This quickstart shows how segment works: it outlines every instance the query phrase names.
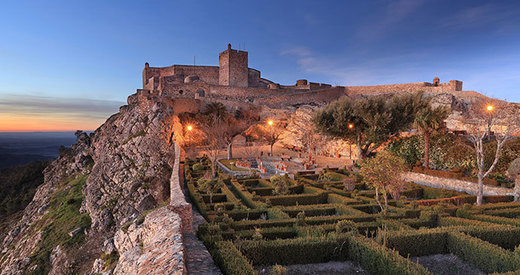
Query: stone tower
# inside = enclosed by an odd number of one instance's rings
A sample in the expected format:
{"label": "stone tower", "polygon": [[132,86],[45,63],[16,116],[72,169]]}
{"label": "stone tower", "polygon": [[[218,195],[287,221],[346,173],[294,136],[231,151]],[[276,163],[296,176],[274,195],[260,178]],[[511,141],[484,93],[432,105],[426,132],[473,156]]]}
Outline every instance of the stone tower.
{"label": "stone tower", "polygon": [[228,44],[228,48],[223,52],[219,54],[219,85],[238,87],[248,87],[248,52],[244,51],[237,50],[231,49],[231,44]]}

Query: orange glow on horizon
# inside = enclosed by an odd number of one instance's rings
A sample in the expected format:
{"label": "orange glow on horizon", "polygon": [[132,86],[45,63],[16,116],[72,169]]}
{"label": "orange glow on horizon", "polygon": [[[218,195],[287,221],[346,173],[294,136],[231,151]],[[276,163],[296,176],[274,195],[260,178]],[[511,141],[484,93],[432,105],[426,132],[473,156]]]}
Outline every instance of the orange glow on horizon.
{"label": "orange glow on horizon", "polygon": [[75,117],[70,117],[57,114],[34,115],[16,114],[5,114],[0,113],[0,132],[34,132],[39,131],[43,132],[52,131],[74,131],[78,130],[89,131],[97,129],[106,119],[83,119]]}

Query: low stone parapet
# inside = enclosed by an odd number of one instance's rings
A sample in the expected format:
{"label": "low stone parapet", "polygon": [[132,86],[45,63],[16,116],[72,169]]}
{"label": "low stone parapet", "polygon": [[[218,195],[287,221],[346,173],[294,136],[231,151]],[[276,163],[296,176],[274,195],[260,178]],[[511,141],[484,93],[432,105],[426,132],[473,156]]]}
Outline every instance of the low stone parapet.
{"label": "low stone parapet", "polygon": [[[478,191],[478,183],[471,182],[449,178],[445,178],[428,175],[419,173],[411,172],[407,172],[402,174],[403,180],[413,182],[417,184],[423,185],[435,188],[441,188],[463,192],[473,195],[476,195]],[[501,187],[497,187],[484,185],[483,190],[485,195],[514,195],[513,189]]]}
{"label": "low stone parapet", "polygon": [[192,208],[190,204],[186,201],[182,186],[183,182],[181,181],[180,172],[180,154],[181,148],[175,143],[175,152],[174,161],[171,178],[170,179],[170,204],[168,208],[169,209],[177,213],[181,217],[182,221],[182,231],[192,231]]}

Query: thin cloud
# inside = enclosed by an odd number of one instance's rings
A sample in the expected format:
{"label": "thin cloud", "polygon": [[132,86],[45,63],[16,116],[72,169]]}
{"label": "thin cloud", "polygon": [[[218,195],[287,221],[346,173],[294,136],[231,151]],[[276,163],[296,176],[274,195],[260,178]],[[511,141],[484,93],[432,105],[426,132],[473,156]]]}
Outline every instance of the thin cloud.
{"label": "thin cloud", "polygon": [[108,100],[103,100],[79,98],[70,98],[50,97],[26,95],[5,95],[0,97],[0,113],[9,114],[64,114],[75,117],[96,118],[105,118],[109,115],[118,111],[119,106],[124,105],[124,102]]}
{"label": "thin cloud", "polygon": [[280,53],[282,55],[293,55],[301,57],[309,56],[312,54],[310,50],[307,48],[303,46],[294,46],[282,50]]}
{"label": "thin cloud", "polygon": [[500,30],[502,25],[508,25],[511,19],[515,20],[520,15],[520,11],[516,8],[502,5],[496,5],[494,2],[482,5],[464,9],[450,17],[444,19],[441,27],[459,30],[483,26],[498,25],[496,29]]}
{"label": "thin cloud", "polygon": [[358,38],[366,40],[371,40],[382,37],[387,30],[392,28],[395,25],[402,22],[409,16],[419,9],[419,7],[426,1],[422,0],[398,0],[400,1],[391,2],[386,6],[382,13],[381,19],[370,24],[368,24],[361,28],[358,32]]}

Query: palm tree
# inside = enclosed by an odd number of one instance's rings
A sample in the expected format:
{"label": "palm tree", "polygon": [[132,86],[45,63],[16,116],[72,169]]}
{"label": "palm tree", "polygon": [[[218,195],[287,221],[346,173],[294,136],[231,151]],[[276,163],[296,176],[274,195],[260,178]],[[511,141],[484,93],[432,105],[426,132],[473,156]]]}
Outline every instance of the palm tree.
{"label": "palm tree", "polygon": [[446,127],[445,120],[449,115],[449,109],[445,107],[439,107],[433,108],[428,105],[428,106],[419,110],[416,115],[414,121],[414,127],[423,134],[424,140],[424,167],[429,168],[429,156],[431,135],[436,132]]}
{"label": "palm tree", "polygon": [[226,108],[222,103],[218,102],[212,102],[207,105],[206,105],[204,114],[207,115],[217,117],[218,119],[222,119],[228,116],[229,114]]}

